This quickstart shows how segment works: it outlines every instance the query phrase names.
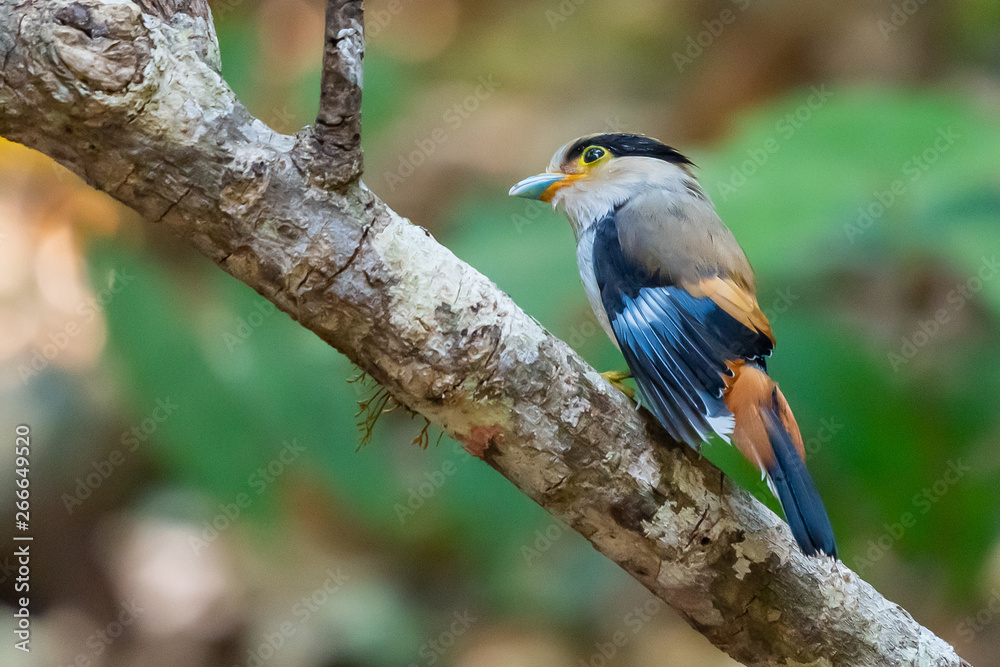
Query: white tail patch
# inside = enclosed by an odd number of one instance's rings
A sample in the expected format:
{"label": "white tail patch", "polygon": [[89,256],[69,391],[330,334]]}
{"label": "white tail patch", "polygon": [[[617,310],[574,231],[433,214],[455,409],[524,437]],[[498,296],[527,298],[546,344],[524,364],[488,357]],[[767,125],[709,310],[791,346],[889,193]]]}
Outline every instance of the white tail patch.
{"label": "white tail patch", "polygon": [[782,503],[779,495],[775,485],[771,478],[762,470],[762,480],[766,481],[767,486],[771,492],[778,501],[784,511],[784,507]]}
{"label": "white tail patch", "polygon": [[731,436],[735,427],[735,417],[731,414],[714,417],[708,417],[707,421],[713,430],[722,440],[731,445]]}

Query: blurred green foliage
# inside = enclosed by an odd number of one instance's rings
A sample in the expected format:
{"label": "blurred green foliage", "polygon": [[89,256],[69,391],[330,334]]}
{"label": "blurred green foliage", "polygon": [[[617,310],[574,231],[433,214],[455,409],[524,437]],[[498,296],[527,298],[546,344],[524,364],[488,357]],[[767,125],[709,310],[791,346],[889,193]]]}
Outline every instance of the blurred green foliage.
{"label": "blurred green foliage", "polygon": [[[787,287],[796,298],[771,316],[780,342],[770,366],[796,410],[807,442],[827,423],[835,426],[827,443],[816,437],[810,463],[831,514],[847,564],[863,566],[871,545],[907,511],[919,519],[895,548],[904,558],[944,563],[953,593],[967,595],[998,532],[995,508],[1000,505],[992,438],[996,437],[998,340],[995,323],[1000,309],[1000,281],[985,281],[974,306],[991,326],[947,352],[948,366],[942,369],[909,363],[895,372],[887,356],[901,346],[896,337],[877,338],[836,312],[843,268],[875,266],[870,277],[852,273],[871,288],[910,262],[939,268],[958,283],[973,275],[991,249],[982,240],[994,237],[1000,204],[996,172],[988,169],[1000,152],[1000,129],[969,105],[942,95],[840,89],[788,137],[777,129],[781,119],[801,108],[806,90],[748,117],[736,136],[717,152],[697,155],[703,181],[759,271],[761,301],[767,311],[770,295]],[[96,283],[113,268],[137,275],[136,284],[109,305],[110,348],[125,374],[134,413],[142,416],[158,398],[168,397],[182,406],[153,441],[168,482],[208,491],[221,503],[248,489],[248,478],[292,439],[306,447],[305,463],[289,477],[317,477],[339,505],[359,523],[403,549],[444,551],[471,569],[499,609],[536,608],[572,615],[594,592],[560,584],[561,567],[526,568],[519,550],[552,520],[494,472],[446,440],[424,451],[410,445],[423,423],[395,414],[379,423],[372,443],[357,452],[356,406],[372,389],[346,382],[355,373],[344,359],[244,286],[209,266],[184,267],[190,284],[179,284],[172,270],[116,243],[94,247],[91,259]],[[578,283],[572,236],[564,219],[541,206],[505,198],[503,185],[469,192],[448,213],[454,232],[442,239],[455,253],[485,273],[552,332],[570,341],[600,370],[623,364],[590,315]],[[932,147],[939,130],[951,128],[959,138],[922,171],[872,225],[852,239],[844,229],[895,180],[906,178],[904,163]],[[570,560],[612,583],[620,574],[575,535],[567,538],[553,564]],[[774,506],[755,472],[726,446],[716,442],[707,452],[722,468]],[[411,489],[447,464],[455,467],[453,478],[403,522],[398,514]],[[959,459],[974,469],[930,504],[916,498]],[[774,138],[779,148],[730,193],[722,189],[753,155]],[[918,353],[930,357],[943,354],[944,336]],[[251,513],[266,520],[270,489]],[[907,333],[917,330],[919,318],[904,321]]]}
{"label": "blurred green foliage", "polygon": [[[780,341],[768,366],[793,406],[809,450],[810,467],[832,518],[845,562],[880,587],[899,561],[949,592],[957,606],[969,604],[1000,531],[1000,458],[996,445],[1000,430],[1000,282],[994,275],[959,306],[948,296],[975,276],[1000,246],[1000,126],[963,93],[840,85],[796,90],[745,115],[722,145],[691,151],[706,189],[758,271],[760,300]],[[628,578],[577,534],[564,529],[499,475],[432,430],[428,450],[411,445],[424,423],[398,410],[382,416],[370,444],[359,450],[358,405],[377,389],[350,381],[358,372],[341,356],[249,289],[201,260],[180,260],[113,240],[93,244],[88,253],[93,284],[99,290],[117,269],[137,278],[107,306],[108,354],[135,420],[142,419],[160,399],[180,406],[148,442],[159,476],[144,505],[151,512],[179,511],[200,526],[241,493],[252,495],[246,522],[265,544],[280,542],[290,529],[282,503],[289,490],[308,485],[321,489],[331,507],[411,570],[405,605],[356,600],[368,664],[402,664],[435,629],[436,616],[412,611],[460,595],[500,617],[586,630]],[[440,240],[508,292],[519,305],[601,370],[623,368],[623,362],[594,319],[579,284],[572,234],[564,218],[540,204],[509,199],[495,174],[469,185],[441,188]],[[267,121],[291,132],[310,121],[318,100],[319,64],[290,74],[281,91],[261,90],[259,71],[267,66],[252,15],[230,11],[217,22],[225,77],[240,98]],[[370,47],[365,60],[365,150],[380,151],[395,139],[389,129],[410,113],[426,69]],[[777,510],[759,475],[730,446],[713,441],[705,453],[735,480]],[[258,495],[255,478],[292,441],[305,452]],[[640,70],[613,63],[599,51],[577,65],[607,68],[609,79],[632,70],[630,86],[655,95]],[[973,58],[992,47],[975,30],[978,0],[955,16],[969,36],[964,48]],[[909,359],[893,362],[942,308],[950,316]],[[526,72],[513,60],[496,65],[503,82],[542,76],[555,83],[561,71]],[[656,60],[660,36],[643,35],[641,49],[623,51],[622,58]],[[493,38],[475,46],[485,61],[510,49],[506,42]],[[164,499],[178,488],[205,501],[179,509]],[[418,489],[447,470],[446,482],[424,499]],[[951,465],[967,472],[939,493]],[[892,532],[908,513],[916,519],[899,539]],[[468,60],[455,56],[447,66],[477,72]],[[544,166],[525,162],[520,177]],[[552,137],[552,150],[570,136]],[[607,11],[587,4],[580,13]],[[557,39],[576,40],[568,29]],[[509,151],[524,151],[512,138]]]}

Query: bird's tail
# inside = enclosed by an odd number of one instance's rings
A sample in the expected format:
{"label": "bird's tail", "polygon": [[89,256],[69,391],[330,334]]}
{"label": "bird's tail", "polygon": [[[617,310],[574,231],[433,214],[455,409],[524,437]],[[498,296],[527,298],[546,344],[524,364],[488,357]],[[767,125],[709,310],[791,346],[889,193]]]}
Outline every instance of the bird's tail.
{"label": "bird's tail", "polygon": [[804,553],[811,556],[821,553],[836,557],[837,553],[835,541],[830,521],[804,461],[804,449],[800,432],[787,402],[777,386],[758,365],[740,364],[732,367],[734,375],[727,388],[726,402],[735,416],[734,441],[748,459],[757,463],[768,476],[771,488],[779,500],[795,539]]}

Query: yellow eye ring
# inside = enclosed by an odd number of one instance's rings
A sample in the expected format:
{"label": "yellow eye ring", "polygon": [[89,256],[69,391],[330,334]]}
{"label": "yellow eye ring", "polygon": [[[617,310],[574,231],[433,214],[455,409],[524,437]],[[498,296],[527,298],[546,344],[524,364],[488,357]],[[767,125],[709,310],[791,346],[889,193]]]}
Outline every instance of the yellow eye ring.
{"label": "yellow eye ring", "polygon": [[581,158],[583,163],[589,165],[594,163],[605,157],[607,155],[607,151],[603,148],[599,146],[591,146],[584,150]]}

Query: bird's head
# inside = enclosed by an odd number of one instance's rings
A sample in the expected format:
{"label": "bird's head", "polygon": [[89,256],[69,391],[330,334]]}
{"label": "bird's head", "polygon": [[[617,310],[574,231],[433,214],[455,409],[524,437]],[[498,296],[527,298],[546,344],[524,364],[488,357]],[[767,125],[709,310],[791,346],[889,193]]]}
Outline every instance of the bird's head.
{"label": "bird's head", "polygon": [[694,164],[674,149],[652,138],[636,134],[612,133],[585,136],[568,143],[556,151],[545,173],[524,179],[511,188],[509,195],[544,201],[563,208],[578,232],[635,196],[651,189],[665,189],[683,195],[705,198],[689,169]]}

